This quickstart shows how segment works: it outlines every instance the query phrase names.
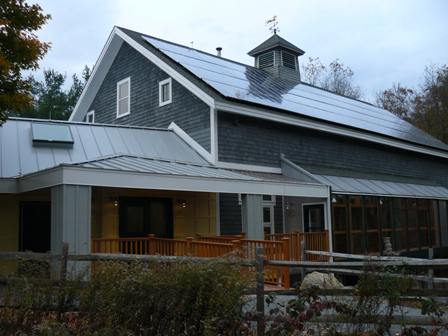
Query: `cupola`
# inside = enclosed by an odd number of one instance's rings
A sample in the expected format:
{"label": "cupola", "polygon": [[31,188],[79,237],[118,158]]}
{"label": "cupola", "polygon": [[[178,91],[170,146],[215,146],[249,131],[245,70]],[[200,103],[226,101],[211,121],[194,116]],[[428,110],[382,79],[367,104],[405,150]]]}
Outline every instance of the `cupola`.
{"label": "cupola", "polygon": [[305,52],[296,46],[281,37],[274,31],[274,33],[271,37],[249,52],[248,55],[254,57],[255,67],[262,69],[270,73],[272,76],[292,81],[300,81],[300,73],[298,57],[304,54]]}

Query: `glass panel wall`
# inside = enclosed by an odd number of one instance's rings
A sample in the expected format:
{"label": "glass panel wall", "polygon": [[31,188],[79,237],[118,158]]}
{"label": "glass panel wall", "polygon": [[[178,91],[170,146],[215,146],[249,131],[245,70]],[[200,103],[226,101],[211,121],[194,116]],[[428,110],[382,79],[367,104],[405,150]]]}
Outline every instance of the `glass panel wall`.
{"label": "glass panel wall", "polygon": [[438,202],[433,200],[350,195],[332,195],[332,205],[333,245],[336,252],[359,254],[381,254],[384,248],[383,243],[384,237],[391,237],[393,251],[408,251],[425,249],[440,246],[440,222],[438,214]]}
{"label": "glass panel wall", "polygon": [[342,195],[334,195],[332,198],[332,220],[334,225],[333,228],[333,242],[334,250],[339,252],[346,253],[350,252],[348,240],[348,218],[347,207],[348,209],[347,197]]}

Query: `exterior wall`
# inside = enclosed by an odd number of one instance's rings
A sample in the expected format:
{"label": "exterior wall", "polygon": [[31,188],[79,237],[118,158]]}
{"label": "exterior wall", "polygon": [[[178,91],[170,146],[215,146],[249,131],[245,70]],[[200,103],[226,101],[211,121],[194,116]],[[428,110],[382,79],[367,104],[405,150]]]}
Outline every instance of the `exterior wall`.
{"label": "exterior wall", "polygon": [[288,203],[288,210],[285,210],[285,231],[288,232],[300,231],[302,232],[304,231],[303,222],[303,213],[302,209],[303,204],[326,203],[327,200],[324,198],[305,198],[289,197],[285,197],[284,201]]}
{"label": "exterior wall", "polygon": [[[92,237],[97,238],[115,238],[119,236],[118,207],[114,206],[113,200],[121,196],[146,197],[160,197],[173,198],[173,222],[174,238],[182,238],[199,234],[205,234],[212,235],[216,234],[216,195],[212,193],[199,193],[170,191],[142,190],[111,188],[93,188],[92,215]],[[187,204],[187,208],[183,208],[175,202],[178,199],[186,200]]]}
{"label": "exterior wall", "polygon": [[[238,202],[238,194],[219,194],[220,227],[221,235],[229,235],[240,234],[243,232],[242,223],[242,211],[241,206]],[[277,195],[276,199],[276,203],[274,206],[274,225],[276,233],[283,233],[283,214],[282,197]]]}
{"label": "exterior wall", "polygon": [[43,191],[32,192],[21,194],[0,194],[0,251],[19,251],[20,227],[20,202],[31,202],[50,201],[50,195],[49,190],[41,190]]}
{"label": "exterior wall", "polygon": [[[207,150],[210,151],[210,107],[173,79],[172,80],[172,103],[159,107],[159,82],[169,77],[167,74],[126,43],[124,42],[88,111],[95,110],[95,122],[100,123],[120,124],[150,127],[161,127],[165,128],[173,121]],[[116,112],[117,82],[130,76],[131,98],[130,114],[117,119]]]}
{"label": "exterior wall", "polygon": [[[234,115],[229,113],[219,112],[218,117],[218,148],[220,161],[276,167],[280,167],[280,153],[285,154],[290,160],[299,164],[324,166],[344,170],[350,169],[356,172],[361,172],[403,176],[418,179],[431,180],[448,188],[448,160],[410,152],[348,138],[327,134],[302,128],[275,123],[258,119]],[[428,172],[432,173],[428,177]]]}

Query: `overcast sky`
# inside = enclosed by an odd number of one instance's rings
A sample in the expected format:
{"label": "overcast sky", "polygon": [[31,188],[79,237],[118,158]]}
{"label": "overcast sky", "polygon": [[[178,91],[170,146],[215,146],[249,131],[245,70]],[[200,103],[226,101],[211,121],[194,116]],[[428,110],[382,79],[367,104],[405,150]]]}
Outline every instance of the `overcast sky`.
{"label": "overcast sky", "polygon": [[193,41],[194,48],[214,53],[217,46],[223,47],[223,56],[241,62],[252,64],[252,60],[246,53],[270,36],[264,22],[275,14],[279,19],[280,35],[307,52],[300,58],[319,57],[325,64],[337,58],[355,71],[355,82],[362,88],[365,99],[370,100],[375,93],[398,82],[415,88],[421,80],[425,64],[448,64],[448,0],[312,0],[227,0],[223,1],[187,0],[170,1],[150,0],[47,0],[37,1],[52,18],[39,35],[42,40],[52,42],[52,48],[41,64],[41,69],[53,68],[68,75],[80,72],[85,64],[93,66],[114,25],[122,26],[175,42],[188,45]]}

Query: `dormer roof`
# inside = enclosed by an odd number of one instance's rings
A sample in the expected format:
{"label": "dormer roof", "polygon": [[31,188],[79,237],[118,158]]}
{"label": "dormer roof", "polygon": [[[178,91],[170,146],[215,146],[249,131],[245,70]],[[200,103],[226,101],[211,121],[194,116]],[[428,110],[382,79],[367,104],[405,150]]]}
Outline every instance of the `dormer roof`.
{"label": "dormer roof", "polygon": [[255,57],[257,55],[271,49],[279,48],[283,48],[288,50],[300,56],[306,52],[299,48],[278,35],[279,34],[273,34],[270,38],[265,41],[250,51],[249,50],[248,55]]}

